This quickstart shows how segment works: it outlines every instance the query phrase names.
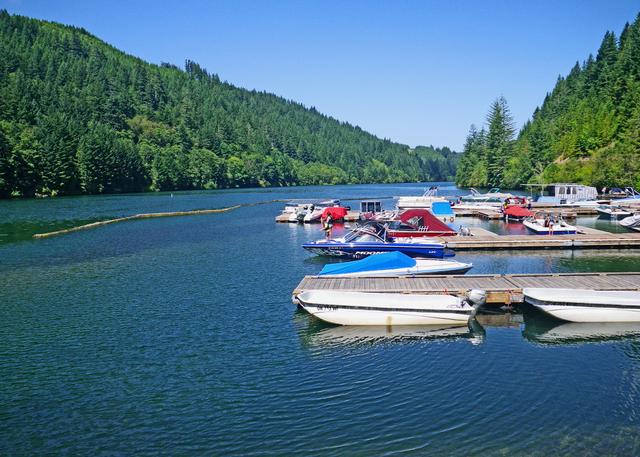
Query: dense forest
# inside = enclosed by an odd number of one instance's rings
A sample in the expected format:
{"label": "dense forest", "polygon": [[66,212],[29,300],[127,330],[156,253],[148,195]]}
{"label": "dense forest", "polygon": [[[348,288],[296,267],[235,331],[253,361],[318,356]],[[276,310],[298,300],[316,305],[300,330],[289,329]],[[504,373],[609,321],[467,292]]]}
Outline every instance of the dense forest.
{"label": "dense forest", "polygon": [[566,77],[559,77],[556,86],[521,130],[516,138],[512,120],[505,99],[499,98],[491,107],[487,121],[487,127],[479,130],[474,126],[470,130],[456,176],[456,184],[464,186],[497,186],[515,188],[525,183],[576,182],[601,186],[640,186],[640,15],[633,24],[627,24],[618,39],[612,31],[606,33],[595,58],[591,56],[581,64],[577,63]]}
{"label": "dense forest", "polygon": [[458,155],[447,148],[409,147],[378,138],[357,127],[321,114],[316,110],[268,93],[244,90],[222,81],[192,61],[186,61],[184,71],[171,64],[153,65],[119,51],[81,29],[10,14],[0,9],[0,197],[232,187],[447,180],[454,176]]}

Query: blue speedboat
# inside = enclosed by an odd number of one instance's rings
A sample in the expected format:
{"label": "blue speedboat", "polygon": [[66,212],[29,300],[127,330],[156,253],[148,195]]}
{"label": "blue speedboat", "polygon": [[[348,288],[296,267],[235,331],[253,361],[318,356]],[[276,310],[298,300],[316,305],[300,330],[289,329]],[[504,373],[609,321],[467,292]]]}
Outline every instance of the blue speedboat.
{"label": "blue speedboat", "polygon": [[444,244],[416,238],[404,239],[399,242],[395,239],[387,236],[385,226],[377,222],[369,222],[350,231],[345,237],[327,240],[320,240],[303,244],[304,249],[319,255],[358,259],[374,254],[389,252],[400,252],[410,257],[429,258],[441,258],[455,255],[452,251],[446,249]]}

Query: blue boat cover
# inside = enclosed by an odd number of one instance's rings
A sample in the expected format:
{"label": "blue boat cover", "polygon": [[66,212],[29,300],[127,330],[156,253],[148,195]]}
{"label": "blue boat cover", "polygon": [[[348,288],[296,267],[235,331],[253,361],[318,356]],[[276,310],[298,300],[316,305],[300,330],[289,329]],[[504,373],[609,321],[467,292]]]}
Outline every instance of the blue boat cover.
{"label": "blue boat cover", "polygon": [[454,213],[449,202],[433,202],[431,207],[431,211],[434,215],[439,216],[454,216]]}
{"label": "blue boat cover", "polygon": [[416,260],[398,251],[386,253],[371,255],[363,259],[355,261],[331,264],[326,264],[318,275],[331,275],[360,272],[404,268],[408,268],[416,265]]}

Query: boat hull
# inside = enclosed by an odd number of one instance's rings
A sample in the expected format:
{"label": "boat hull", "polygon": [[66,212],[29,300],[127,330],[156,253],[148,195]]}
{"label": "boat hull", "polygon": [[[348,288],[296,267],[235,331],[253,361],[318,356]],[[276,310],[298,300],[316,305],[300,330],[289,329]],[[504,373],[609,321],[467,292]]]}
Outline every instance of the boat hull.
{"label": "boat hull", "polygon": [[431,260],[425,259],[423,260],[417,260],[417,265],[413,267],[390,269],[361,271],[357,272],[336,274],[326,276],[347,277],[374,277],[397,276],[422,276],[446,274],[464,274],[474,266],[470,263],[466,263],[441,260]]}
{"label": "boat hull", "polygon": [[329,242],[315,242],[303,244],[303,248],[318,255],[346,258],[358,259],[379,253],[392,252],[400,252],[411,257],[442,258],[448,255],[445,251],[444,246],[439,244],[401,243],[340,243],[328,241]]}
{"label": "boat hull", "polygon": [[314,316],[326,322],[341,325],[374,326],[423,325],[466,325],[471,317],[475,312],[475,308],[469,305],[459,298],[447,295],[414,295],[350,292],[319,291],[309,291],[299,294],[296,298],[301,307]]}
{"label": "boat hull", "polygon": [[566,225],[564,226],[560,225],[556,225],[552,228],[546,227],[542,224],[533,222],[529,220],[524,220],[523,223],[524,226],[533,233],[539,235],[560,235],[577,234],[577,228],[573,226]]}
{"label": "boat hull", "polygon": [[640,322],[640,292],[600,291],[568,289],[523,289],[525,301],[544,312],[552,316],[565,321],[590,323],[601,322]]}

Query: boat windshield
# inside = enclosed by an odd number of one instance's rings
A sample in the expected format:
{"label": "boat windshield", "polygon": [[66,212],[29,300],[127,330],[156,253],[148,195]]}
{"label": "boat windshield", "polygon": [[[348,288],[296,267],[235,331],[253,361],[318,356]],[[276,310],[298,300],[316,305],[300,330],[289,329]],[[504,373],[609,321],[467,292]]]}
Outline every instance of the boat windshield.
{"label": "boat windshield", "polygon": [[358,226],[348,233],[344,238],[344,242],[364,242],[379,241],[384,242],[386,229],[382,224],[375,222],[370,222],[363,225]]}

